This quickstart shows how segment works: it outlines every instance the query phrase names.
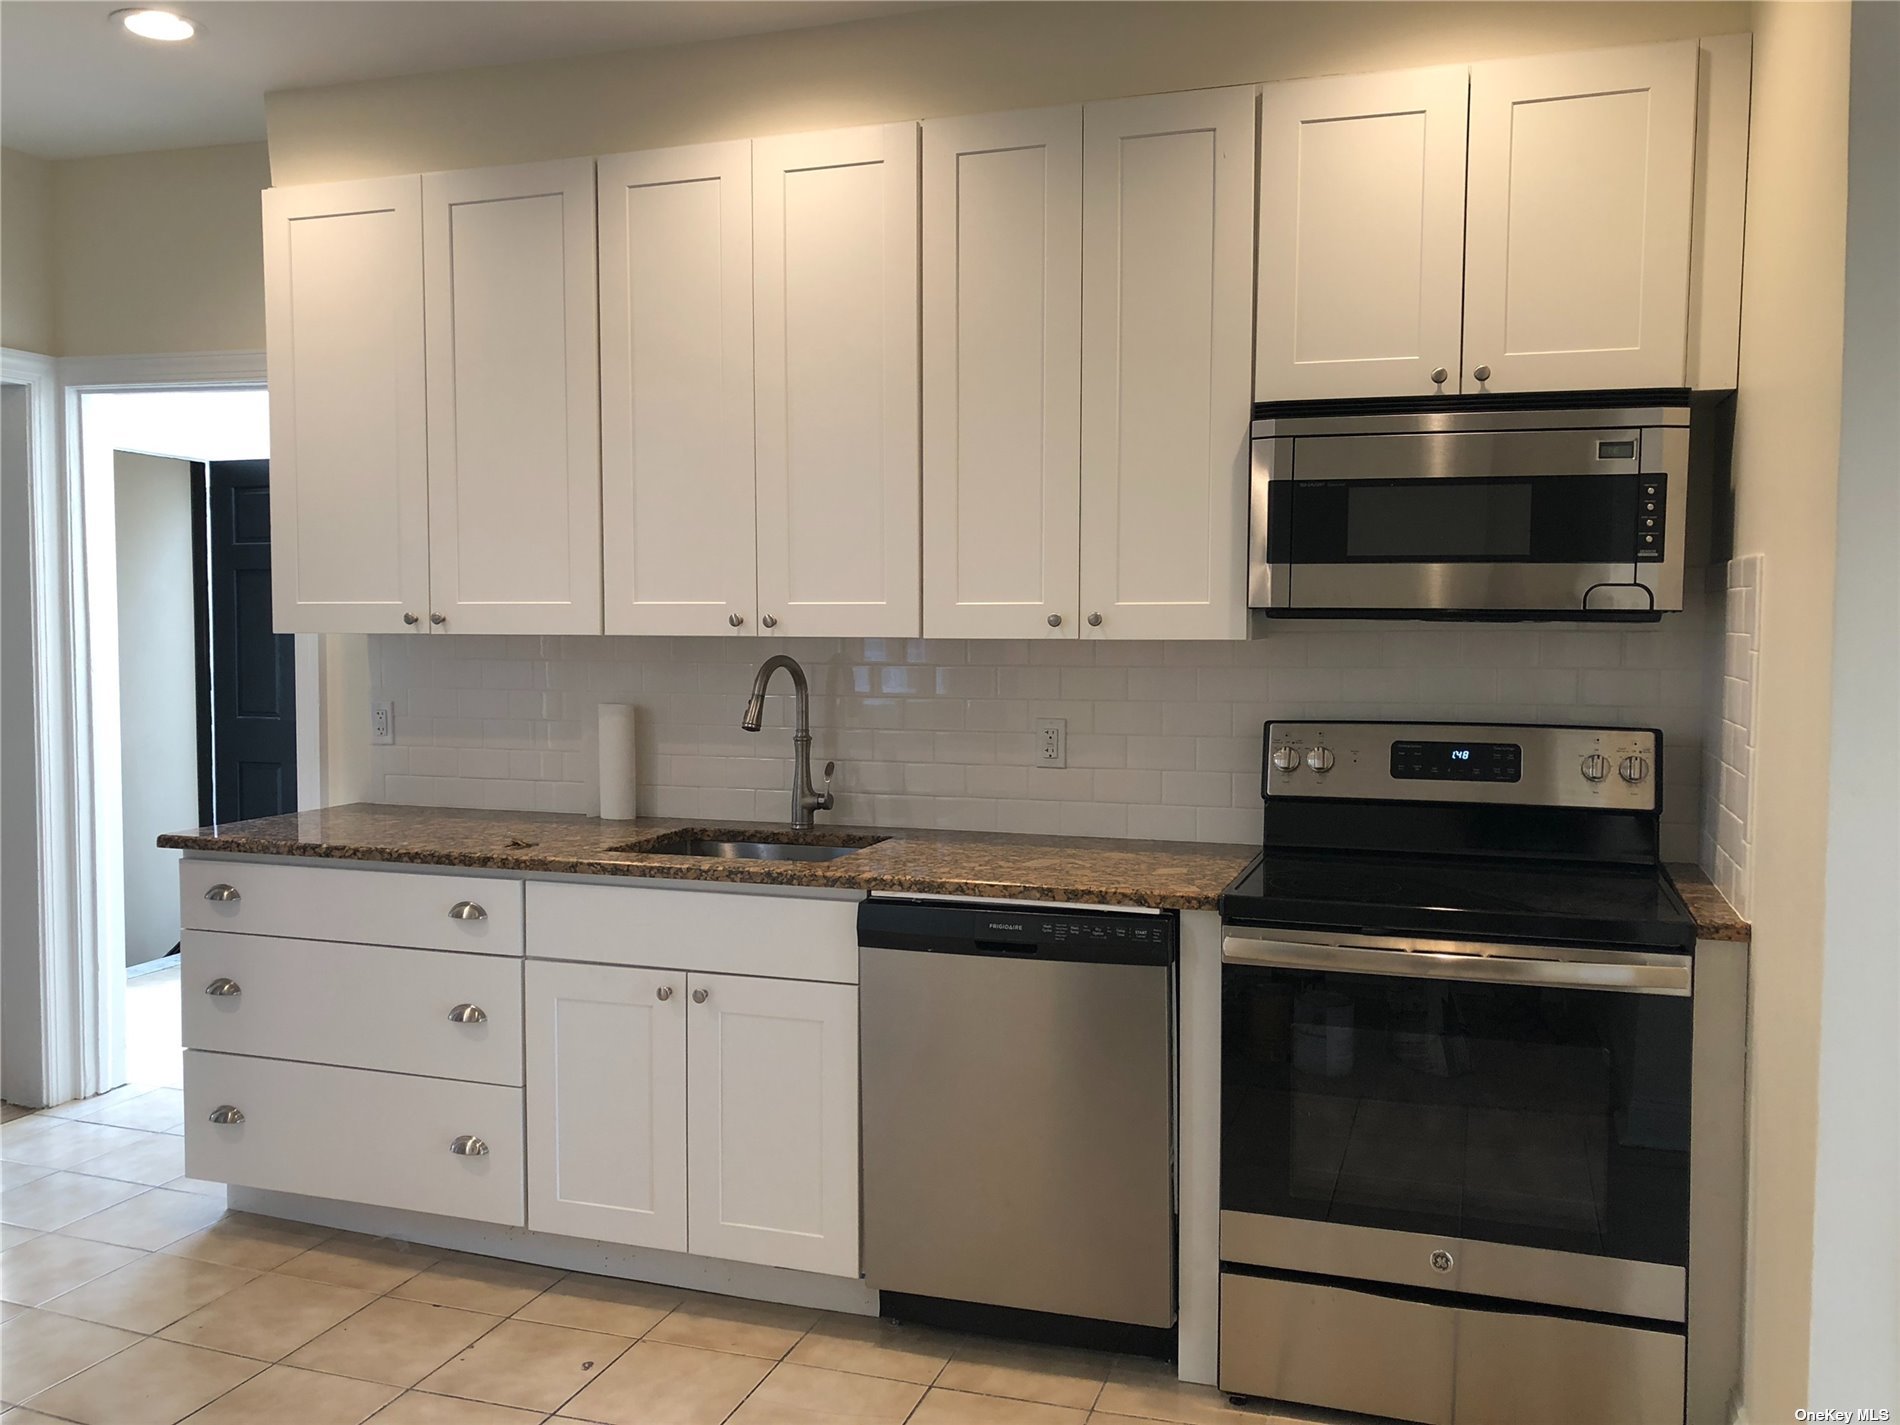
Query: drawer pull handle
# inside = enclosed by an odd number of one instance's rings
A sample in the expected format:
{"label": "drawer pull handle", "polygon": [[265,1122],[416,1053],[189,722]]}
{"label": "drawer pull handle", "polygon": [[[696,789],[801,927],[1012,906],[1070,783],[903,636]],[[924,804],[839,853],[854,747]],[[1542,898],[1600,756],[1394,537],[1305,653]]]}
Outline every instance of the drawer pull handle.
{"label": "drawer pull handle", "polygon": [[238,1108],[231,1105],[220,1105],[209,1114],[209,1122],[219,1125],[242,1125],[245,1121],[245,1114]]}
{"label": "drawer pull handle", "polygon": [[450,1145],[450,1151],[455,1155],[469,1157],[485,1156],[491,1152],[486,1142],[477,1136],[469,1134],[462,1134],[453,1139]]}
{"label": "drawer pull handle", "polygon": [[217,977],[205,987],[205,995],[216,997],[235,997],[241,994],[241,987],[238,982],[228,977]]}
{"label": "drawer pull handle", "polygon": [[465,900],[456,903],[448,912],[450,918],[462,921],[480,921],[487,919],[487,913],[480,904]]}
{"label": "drawer pull handle", "polygon": [[241,895],[235,887],[227,883],[218,883],[208,888],[204,893],[204,900],[220,903],[234,903],[241,900]]}
{"label": "drawer pull handle", "polygon": [[703,1004],[709,999],[710,991],[706,988],[697,988],[692,991],[691,996],[694,1003]]}
{"label": "drawer pull handle", "polygon": [[487,1022],[488,1016],[482,1008],[471,1003],[461,1003],[450,1010],[447,1017],[450,1022],[465,1024],[482,1024]]}

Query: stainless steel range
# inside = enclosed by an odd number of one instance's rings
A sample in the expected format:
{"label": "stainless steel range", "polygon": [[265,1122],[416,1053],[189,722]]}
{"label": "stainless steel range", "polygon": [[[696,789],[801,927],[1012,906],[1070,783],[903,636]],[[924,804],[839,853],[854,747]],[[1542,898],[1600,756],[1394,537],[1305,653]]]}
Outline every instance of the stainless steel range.
{"label": "stainless steel range", "polygon": [[[1740,1306],[1693,1292],[1697,1240],[1726,1243],[1738,1193],[1740,1076],[1701,1071],[1698,1046],[1740,1045],[1743,987],[1730,971],[1697,966],[1694,924],[1659,862],[1661,735],[1646,729],[1369,723],[1273,723],[1266,728],[1264,854],[1224,897],[1220,1384],[1226,1391],[1430,1422],[1633,1424],[1714,1417],[1727,1402],[1728,1337]],[[1716,1349],[1687,1349],[1706,1330]]]}

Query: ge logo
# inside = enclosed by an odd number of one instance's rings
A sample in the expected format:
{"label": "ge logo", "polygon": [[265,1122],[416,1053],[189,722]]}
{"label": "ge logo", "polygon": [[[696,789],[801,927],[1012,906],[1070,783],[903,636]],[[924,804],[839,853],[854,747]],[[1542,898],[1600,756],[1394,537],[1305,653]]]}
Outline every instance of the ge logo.
{"label": "ge logo", "polygon": [[1454,1258],[1449,1252],[1439,1249],[1432,1252],[1429,1260],[1433,1269],[1440,1273],[1445,1273],[1450,1271],[1454,1265]]}

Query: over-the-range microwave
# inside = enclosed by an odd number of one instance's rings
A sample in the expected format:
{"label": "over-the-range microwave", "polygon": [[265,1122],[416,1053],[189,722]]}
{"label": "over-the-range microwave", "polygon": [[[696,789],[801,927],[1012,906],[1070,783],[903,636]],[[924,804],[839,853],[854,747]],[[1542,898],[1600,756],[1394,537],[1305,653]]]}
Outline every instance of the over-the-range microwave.
{"label": "over-the-range microwave", "polygon": [[1726,446],[1724,421],[1733,402],[1692,400],[1687,390],[1257,405],[1252,433],[1249,605],[1271,617],[1643,620],[1682,608],[1692,498],[1701,506],[1708,457],[1691,447]]}

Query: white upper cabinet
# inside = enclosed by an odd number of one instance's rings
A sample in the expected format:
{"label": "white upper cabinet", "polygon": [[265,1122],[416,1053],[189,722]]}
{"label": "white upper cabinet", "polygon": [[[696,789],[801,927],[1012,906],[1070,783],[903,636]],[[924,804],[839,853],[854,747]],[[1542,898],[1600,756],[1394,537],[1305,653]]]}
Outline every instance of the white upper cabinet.
{"label": "white upper cabinet", "polygon": [[756,141],[754,145],[754,292],[759,615],[762,629],[785,636],[915,636],[920,634],[917,127],[901,123]]}
{"label": "white upper cabinet", "polygon": [[605,158],[599,161],[602,500],[606,631],[611,634],[750,635],[756,627],[753,425],[751,144],[741,140]]}
{"label": "white upper cabinet", "polygon": [[1078,628],[1079,448],[1081,360],[1082,109],[1072,107],[925,122],[923,144],[923,363],[924,634],[931,637],[1075,637]]}
{"label": "white upper cabinet", "polygon": [[1465,392],[1679,386],[1684,383],[1697,113],[1697,42],[1693,41],[1481,63],[1471,67],[1464,360]]}
{"label": "white upper cabinet", "polygon": [[420,178],[402,177],[267,190],[263,210],[272,468],[273,619],[277,632],[394,632],[427,629],[429,569]]}
{"label": "white upper cabinet", "polygon": [[1458,392],[1461,341],[1468,69],[1455,67],[1292,81],[1264,86],[1261,110],[1258,316],[1255,393],[1260,401]]}
{"label": "white upper cabinet", "polygon": [[426,175],[423,184],[432,617],[451,633],[585,633],[601,631],[600,465],[594,161],[581,160]]}
{"label": "white upper cabinet", "polygon": [[1243,87],[1086,105],[1084,121],[1081,601],[1085,638],[1235,638],[1246,634],[1245,571],[1253,297],[1255,87]]}

